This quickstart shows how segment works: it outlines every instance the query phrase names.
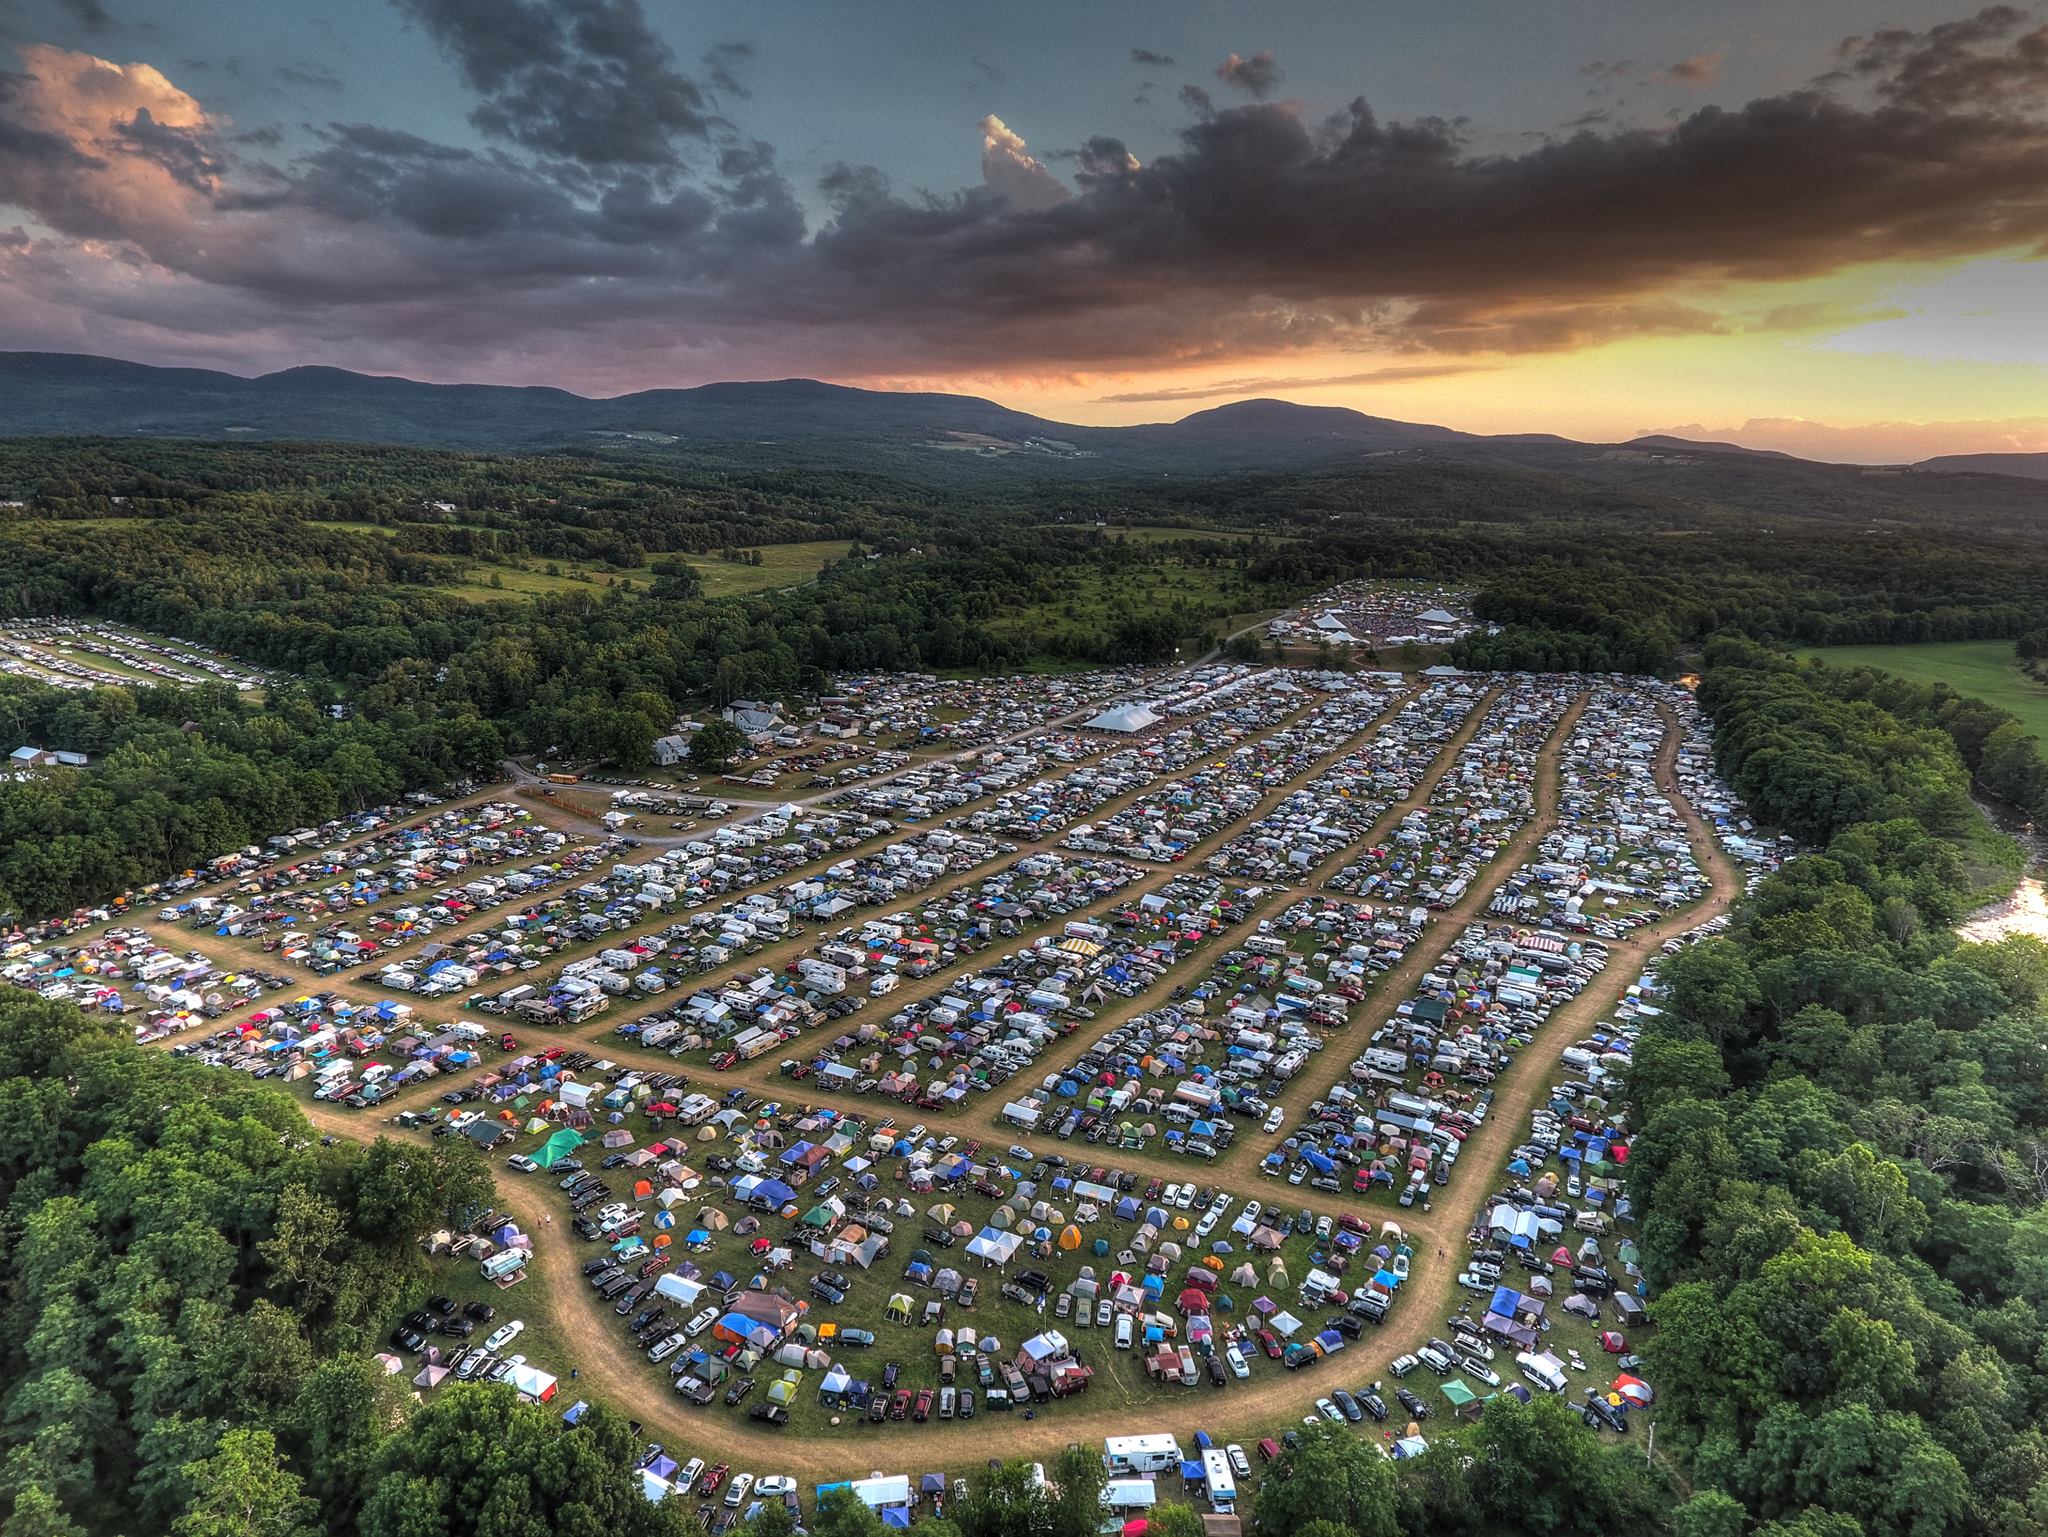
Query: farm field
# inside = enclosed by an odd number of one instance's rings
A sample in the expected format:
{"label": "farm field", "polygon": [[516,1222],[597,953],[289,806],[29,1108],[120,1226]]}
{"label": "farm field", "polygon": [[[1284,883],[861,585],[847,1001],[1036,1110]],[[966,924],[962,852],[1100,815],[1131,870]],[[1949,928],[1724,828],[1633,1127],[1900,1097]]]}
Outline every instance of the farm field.
{"label": "farm field", "polygon": [[1900,645],[1869,645],[1806,649],[1798,655],[1845,667],[1867,666],[1882,669],[1919,684],[1948,684],[1960,694],[1986,701],[2013,714],[2036,740],[2048,742],[2048,687],[2032,680],[2020,668],[2011,642],[1991,640]]}

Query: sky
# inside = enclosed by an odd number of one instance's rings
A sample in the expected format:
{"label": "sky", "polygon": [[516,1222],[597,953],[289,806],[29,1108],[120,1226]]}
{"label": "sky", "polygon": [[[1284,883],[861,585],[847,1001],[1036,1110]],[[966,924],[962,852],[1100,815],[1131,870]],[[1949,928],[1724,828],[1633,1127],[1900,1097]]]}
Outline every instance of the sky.
{"label": "sky", "polygon": [[2048,13],[1929,0],[1699,0],[1689,7],[1467,0],[1452,8],[1366,0],[1039,0],[1030,7],[948,0],[375,0],[319,7],[262,0],[5,0],[0,5],[0,348],[83,352],[252,374],[312,363],[433,380],[555,385],[591,395],[740,378],[814,377],[874,387],[963,390],[1069,422],[1146,422],[1262,395],[1486,432],[1544,431],[1603,441],[1666,431],[1855,462],[2048,447]]}

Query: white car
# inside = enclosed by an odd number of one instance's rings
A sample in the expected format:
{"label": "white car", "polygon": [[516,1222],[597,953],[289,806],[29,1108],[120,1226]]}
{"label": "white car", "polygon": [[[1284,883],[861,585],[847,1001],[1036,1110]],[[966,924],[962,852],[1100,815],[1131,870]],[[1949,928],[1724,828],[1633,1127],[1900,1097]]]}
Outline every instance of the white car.
{"label": "white car", "polygon": [[1242,1445],[1232,1442],[1226,1448],[1226,1453],[1235,1474],[1240,1478],[1248,1478],[1251,1473],[1251,1465]]}
{"label": "white car", "polygon": [[1133,1320],[1130,1314],[1126,1313],[1117,1316],[1114,1339],[1116,1348],[1127,1351],[1132,1348],[1134,1336]]}
{"label": "white car", "polygon": [[1270,1109],[1263,1123],[1264,1133],[1271,1134],[1277,1133],[1285,1123],[1286,1111],[1284,1106],[1276,1105]]}
{"label": "white car", "polygon": [[795,1492],[797,1486],[794,1478],[786,1475],[768,1475],[759,1479],[755,1486],[755,1495],[765,1498],[779,1497]]}
{"label": "white car", "polygon": [[727,1508],[737,1509],[745,1502],[754,1482],[752,1473],[741,1472],[735,1475],[729,1486],[723,1503]]}
{"label": "white car", "polygon": [[1225,1352],[1225,1360],[1233,1376],[1240,1380],[1249,1378],[1251,1373],[1247,1360],[1237,1344],[1233,1343],[1227,1346]]}
{"label": "white car", "polygon": [[1174,1200],[1175,1207],[1182,1210],[1186,1210],[1192,1207],[1195,1192],[1195,1188],[1192,1184],[1182,1186],[1178,1195]]}
{"label": "white car", "polygon": [[690,1338],[696,1338],[715,1323],[719,1315],[718,1309],[714,1307],[705,1309],[690,1319],[685,1328],[686,1335]]}
{"label": "white car", "polygon": [[541,1166],[531,1158],[523,1154],[513,1154],[506,1159],[508,1166],[516,1171],[524,1173],[532,1173],[538,1171]]}
{"label": "white car", "polygon": [[506,1323],[486,1338],[485,1347],[488,1351],[495,1352],[502,1350],[523,1332],[525,1326],[523,1321],[515,1319]]}
{"label": "white car", "polygon": [[1162,1205],[1171,1208],[1179,1204],[1182,1187],[1177,1183],[1169,1183],[1162,1192],[1160,1199]]}
{"label": "white car", "polygon": [[702,1458],[692,1457],[683,1467],[673,1485],[673,1492],[678,1496],[686,1496],[705,1469],[705,1464]]}

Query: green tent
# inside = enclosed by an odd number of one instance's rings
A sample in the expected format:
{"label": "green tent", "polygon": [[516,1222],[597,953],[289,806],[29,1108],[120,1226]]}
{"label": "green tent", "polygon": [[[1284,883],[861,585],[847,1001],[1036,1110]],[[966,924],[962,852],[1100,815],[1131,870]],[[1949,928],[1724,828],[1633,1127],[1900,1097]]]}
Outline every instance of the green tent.
{"label": "green tent", "polygon": [[1462,1409],[1477,1401],[1477,1396],[1470,1387],[1461,1380],[1453,1379],[1442,1384],[1440,1392],[1456,1408]]}
{"label": "green tent", "polygon": [[583,1145],[584,1138],[574,1130],[564,1128],[552,1134],[544,1144],[531,1155],[536,1163],[545,1168],[551,1168],[560,1160],[569,1156]]}

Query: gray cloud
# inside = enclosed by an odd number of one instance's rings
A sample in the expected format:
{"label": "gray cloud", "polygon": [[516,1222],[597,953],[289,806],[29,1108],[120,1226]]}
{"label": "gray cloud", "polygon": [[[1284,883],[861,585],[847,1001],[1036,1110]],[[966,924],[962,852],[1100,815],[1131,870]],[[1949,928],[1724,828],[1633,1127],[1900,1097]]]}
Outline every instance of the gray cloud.
{"label": "gray cloud", "polygon": [[1232,52],[1215,71],[1216,78],[1256,99],[1264,99],[1269,96],[1282,77],[1282,71],[1275,58],[1269,51],[1261,50],[1247,58]]}
{"label": "gray cloud", "polygon": [[273,74],[286,84],[308,89],[337,92],[343,88],[343,83],[337,75],[323,66],[308,62],[302,62],[295,65],[282,65],[274,67]]}
{"label": "gray cloud", "polygon": [[1158,68],[1174,67],[1178,61],[1172,56],[1144,48],[1134,47],[1130,51],[1131,62],[1143,66]]}
{"label": "gray cloud", "polygon": [[738,67],[756,57],[753,44],[742,40],[729,40],[714,45],[701,56],[707,81],[713,90],[727,97],[747,99],[752,93],[737,76]]}
{"label": "gray cloud", "polygon": [[[705,115],[644,114],[584,158],[561,147],[626,106],[568,123],[554,108],[479,148],[450,147],[375,124],[328,124],[311,152],[278,164],[156,76],[120,75],[127,98],[105,105],[103,66],[51,49],[0,81],[0,202],[28,211],[36,237],[0,248],[0,332],[11,345],[75,345],[189,359],[328,360],[439,377],[553,377],[591,387],[745,373],[885,374],[1171,368],[1330,347],[1408,351],[1414,368],[1463,368],[1462,358],[1793,322],[1737,319],[1673,297],[1730,281],[1806,278],[1870,260],[1937,260],[2048,243],[2048,123],[2028,107],[2048,68],[2018,20],[1861,41],[1837,77],[1731,108],[1710,105],[1650,130],[1590,121],[1568,136],[1508,153],[1477,152],[1454,121],[1382,121],[1362,99],[1324,122],[1262,100],[1221,109],[1198,89],[1177,139],[1142,166],[1121,141],[1099,136],[1065,152],[1063,181],[998,119],[982,124],[984,183],[946,195],[899,191],[873,166],[833,165],[814,189],[826,212],[810,221],[771,147]],[[433,11],[481,104],[550,100],[587,72],[675,71],[664,50],[629,65],[618,52],[646,21],[619,0],[490,4],[499,32],[464,31],[451,16],[484,0],[406,0]],[[1989,98],[1963,94],[1963,78],[1997,83]],[[89,104],[102,126],[76,131]]]}
{"label": "gray cloud", "polygon": [[1883,99],[1904,107],[1935,112],[1969,108],[2030,109],[2048,103],[2048,25],[2025,31],[2005,47],[1999,46],[2031,21],[2027,12],[1997,4],[1968,17],[1917,32],[1895,28],[1845,39],[1838,51],[1842,67],[1831,79],[1871,81]]}
{"label": "gray cloud", "polygon": [[1246,397],[1323,388],[1409,383],[1495,371],[1492,365],[1450,363],[1383,367],[1355,373],[1332,376],[1257,376],[1222,380],[1212,384],[1163,388],[1111,394],[1098,397],[1098,403],[1134,404],[1183,402],[1226,397]]}
{"label": "gray cloud", "polygon": [[486,135],[590,167],[677,165],[676,138],[702,138],[711,128],[712,116],[701,87],[677,68],[672,52],[650,25],[638,0],[393,0],[447,51],[480,99],[470,119]]}
{"label": "gray cloud", "polygon": [[60,0],[62,7],[83,30],[95,34],[107,31],[112,24],[112,19],[100,0]]}

